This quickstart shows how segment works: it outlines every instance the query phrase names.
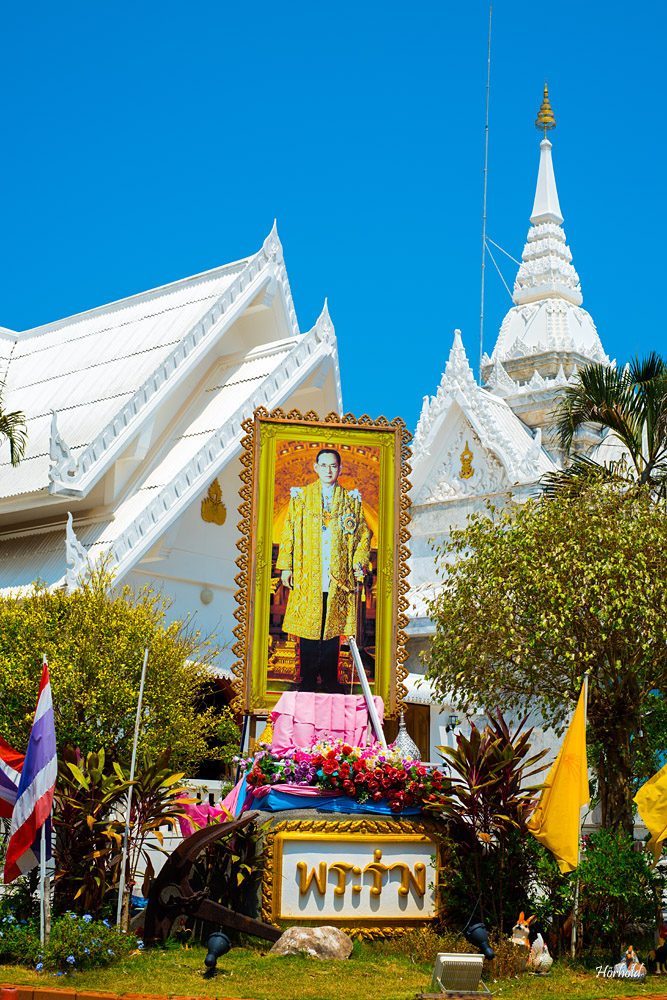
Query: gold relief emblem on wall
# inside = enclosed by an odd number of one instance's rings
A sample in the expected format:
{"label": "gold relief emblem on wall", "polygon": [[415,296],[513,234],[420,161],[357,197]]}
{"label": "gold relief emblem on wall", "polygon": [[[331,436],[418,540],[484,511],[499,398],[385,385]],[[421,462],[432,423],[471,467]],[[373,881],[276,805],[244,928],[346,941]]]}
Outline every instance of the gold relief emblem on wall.
{"label": "gold relief emblem on wall", "polygon": [[222,500],[222,491],[217,478],[209,486],[207,497],[202,501],[201,508],[201,516],[203,521],[219,525],[223,525],[226,519],[226,507]]}
{"label": "gold relief emblem on wall", "polygon": [[466,441],[465,449],[463,451],[460,456],[461,466],[459,477],[462,479],[468,479],[472,477],[475,471],[472,466],[473,453],[469,449],[468,441]]}

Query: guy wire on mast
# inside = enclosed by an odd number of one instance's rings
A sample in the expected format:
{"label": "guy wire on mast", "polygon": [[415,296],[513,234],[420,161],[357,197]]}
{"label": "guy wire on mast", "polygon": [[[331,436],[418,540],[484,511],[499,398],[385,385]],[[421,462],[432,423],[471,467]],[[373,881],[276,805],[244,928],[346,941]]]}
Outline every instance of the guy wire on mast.
{"label": "guy wire on mast", "polygon": [[481,277],[481,301],[480,324],[479,371],[479,384],[482,385],[483,328],[484,318],[484,287],[486,243],[486,223],[487,189],[488,149],[489,125],[489,102],[490,80],[491,32],[491,23],[492,9],[490,5],[489,13],[488,55],[487,72],[486,112],[485,135],[484,175],[483,196],[482,254]]}

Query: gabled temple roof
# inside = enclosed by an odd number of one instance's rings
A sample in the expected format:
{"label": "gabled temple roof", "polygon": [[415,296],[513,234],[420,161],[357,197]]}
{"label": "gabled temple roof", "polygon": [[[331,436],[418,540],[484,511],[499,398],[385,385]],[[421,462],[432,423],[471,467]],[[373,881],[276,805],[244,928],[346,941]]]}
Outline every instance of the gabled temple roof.
{"label": "gabled temple roof", "polygon": [[555,466],[542,446],[540,433],[533,435],[504,400],[479,386],[470,367],[460,334],[457,329],[442,380],[434,397],[425,397],[421,415],[414,436],[412,466],[413,498],[417,497],[438,463],[440,441],[453,412],[462,411],[483,445],[497,457],[504,468],[509,486],[533,483],[546,472],[555,470]]}
{"label": "gabled temple roof", "polygon": [[[271,410],[284,404],[296,390],[307,384],[319,391],[327,382],[327,410],[342,410],[336,339],[326,304],[316,324],[306,335],[299,332],[275,226],[258,255],[25,333],[0,335],[0,348],[11,347],[4,406],[25,411],[28,424],[28,454],[18,468],[0,464],[0,589],[23,587],[38,576],[50,585],[63,584],[68,564],[71,572],[106,552],[113,556],[118,579],[136,564],[241,449],[242,424],[259,405]],[[76,534],[64,531],[68,511],[74,512]]]}
{"label": "gabled temple roof", "polygon": [[[187,376],[261,290],[273,295],[278,284],[285,300],[287,320],[281,333],[284,337],[299,333],[275,225],[260,252],[252,257],[22,333],[2,335],[9,357],[3,403],[6,410],[23,410],[28,422],[28,445],[24,461],[13,470],[4,451],[0,465],[0,499],[38,491],[49,485],[49,460],[68,469],[65,478],[51,475],[51,493],[85,494],[171,390]],[[53,412],[57,412],[57,427],[53,421]]]}

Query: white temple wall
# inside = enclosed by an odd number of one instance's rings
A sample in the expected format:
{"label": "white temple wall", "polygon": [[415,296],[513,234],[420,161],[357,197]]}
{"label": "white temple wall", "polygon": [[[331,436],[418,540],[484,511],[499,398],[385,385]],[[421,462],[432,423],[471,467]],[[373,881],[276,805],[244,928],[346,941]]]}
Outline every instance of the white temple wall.
{"label": "white temple wall", "polygon": [[171,597],[173,601],[169,614],[170,621],[182,618],[193,611],[196,616],[196,627],[205,635],[213,634],[222,650],[218,666],[229,669],[235,658],[230,648],[235,641],[232,630],[236,623],[233,612],[238,608],[234,597],[238,589],[234,578],[239,572],[236,562],[239,552],[236,546],[240,516],[238,512],[241,463],[239,457],[235,457],[218,477],[226,510],[226,519],[222,525],[202,521],[201,502],[206,494],[190,505],[176,523],[164,535],[159,546],[155,547],[127,577],[127,583],[136,588],[148,583]]}

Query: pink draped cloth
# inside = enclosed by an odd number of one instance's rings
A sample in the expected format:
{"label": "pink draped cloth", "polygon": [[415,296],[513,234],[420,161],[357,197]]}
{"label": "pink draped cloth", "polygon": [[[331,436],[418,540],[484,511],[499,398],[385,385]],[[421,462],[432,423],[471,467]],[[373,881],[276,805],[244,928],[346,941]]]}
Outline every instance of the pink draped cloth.
{"label": "pink draped cloth", "polygon": [[183,809],[188,815],[179,817],[179,822],[182,836],[186,837],[195,832],[195,830],[206,826],[212,820],[217,820],[221,817],[225,817],[225,809],[212,806],[208,804],[201,804],[189,803],[183,805]]}
{"label": "pink draped cloth", "polygon": [[342,794],[339,790],[327,790],[316,786],[296,785],[285,783],[275,785],[271,787],[279,791],[298,796],[307,797],[336,797]]}
{"label": "pink draped cloth", "polygon": [[[341,739],[351,746],[365,746],[367,741],[368,719],[367,707],[363,696],[309,692],[284,692],[270,715],[273,728],[272,750],[279,752],[297,747],[308,748],[314,740],[326,738]],[[381,722],[384,711],[383,699],[378,696],[373,699]],[[371,731],[370,742],[375,742],[375,735]]]}

